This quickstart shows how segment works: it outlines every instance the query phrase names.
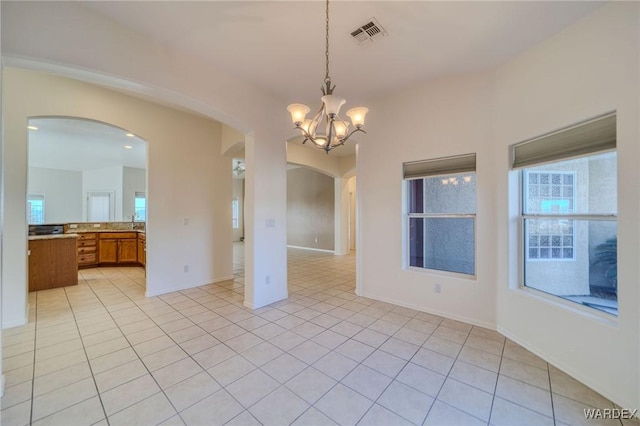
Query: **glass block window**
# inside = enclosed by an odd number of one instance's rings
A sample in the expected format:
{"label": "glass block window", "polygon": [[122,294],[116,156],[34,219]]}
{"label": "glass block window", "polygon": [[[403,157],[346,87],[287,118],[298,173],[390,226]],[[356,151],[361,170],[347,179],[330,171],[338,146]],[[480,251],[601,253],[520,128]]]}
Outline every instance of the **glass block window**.
{"label": "glass block window", "polygon": [[[569,214],[575,212],[575,193],[576,173],[572,171],[537,171],[525,171],[524,186],[524,213],[528,215]],[[528,260],[575,260],[575,255],[574,247],[575,231],[574,221],[570,219],[531,219],[526,221],[526,254]]]}

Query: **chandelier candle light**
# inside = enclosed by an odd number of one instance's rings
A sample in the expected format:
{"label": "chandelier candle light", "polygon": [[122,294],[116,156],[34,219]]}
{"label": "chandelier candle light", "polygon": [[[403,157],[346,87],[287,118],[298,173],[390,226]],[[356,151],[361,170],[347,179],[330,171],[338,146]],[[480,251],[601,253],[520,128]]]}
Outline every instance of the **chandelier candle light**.
{"label": "chandelier candle light", "polygon": [[[324,150],[327,154],[333,149],[342,145],[356,132],[366,133],[362,128],[368,108],[364,107],[355,107],[346,112],[354,128],[350,131],[350,125],[342,119],[339,114],[340,109],[347,100],[333,94],[336,85],[332,86],[329,74],[329,0],[326,0],[326,47],[325,51],[326,65],[326,71],[324,85],[321,89],[323,96],[321,97],[322,105],[313,119],[304,119],[311,109],[307,105],[301,104],[290,104],[287,109],[290,113],[296,129],[300,130],[304,138],[303,144],[310,140],[317,147]],[[319,126],[323,120],[325,126]]]}

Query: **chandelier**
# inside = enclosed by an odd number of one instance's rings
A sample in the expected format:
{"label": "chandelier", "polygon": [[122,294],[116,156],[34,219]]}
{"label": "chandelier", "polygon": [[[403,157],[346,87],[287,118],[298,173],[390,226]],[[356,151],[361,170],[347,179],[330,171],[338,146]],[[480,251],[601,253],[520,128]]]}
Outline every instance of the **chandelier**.
{"label": "chandelier", "polygon": [[241,160],[235,160],[232,170],[235,175],[237,176],[241,176],[244,174],[245,170],[245,162]]}
{"label": "chandelier", "polygon": [[342,145],[356,132],[366,133],[362,128],[369,108],[363,107],[356,107],[348,110],[346,114],[351,120],[352,127],[340,117],[339,112],[346,99],[332,94],[336,86],[332,84],[329,72],[329,0],[326,0],[326,44],[325,52],[326,66],[324,84],[321,88],[323,96],[321,97],[322,105],[313,119],[305,119],[311,108],[303,104],[290,104],[287,109],[290,113],[294,124],[304,137],[303,144],[310,140],[317,147],[324,150],[327,154],[333,149]]}

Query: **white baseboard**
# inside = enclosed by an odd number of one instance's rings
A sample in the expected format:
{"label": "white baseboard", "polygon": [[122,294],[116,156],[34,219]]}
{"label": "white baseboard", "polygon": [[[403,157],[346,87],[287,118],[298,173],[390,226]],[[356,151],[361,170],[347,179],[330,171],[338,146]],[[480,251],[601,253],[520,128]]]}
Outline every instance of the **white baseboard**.
{"label": "white baseboard", "polygon": [[2,329],[7,329],[15,327],[23,326],[27,324],[28,324],[28,315],[27,313],[27,317],[21,320],[17,320],[8,322],[2,324]]}
{"label": "white baseboard", "polygon": [[262,308],[277,302],[288,299],[288,291],[285,296],[282,298],[277,298],[270,301],[258,307],[256,307],[250,302],[245,299],[243,303],[244,306],[250,309],[254,310]]}
{"label": "white baseboard", "polygon": [[356,294],[359,296],[388,303],[426,313],[443,317],[445,318],[459,321],[485,328],[492,330],[497,331],[497,324],[482,321],[472,318],[441,311],[429,309],[429,310],[419,306],[406,303],[393,299],[366,294],[366,292],[360,292],[363,294]]}
{"label": "white baseboard", "polygon": [[234,278],[232,274],[231,276],[226,276],[212,279],[205,282],[192,285],[185,287],[175,287],[158,290],[150,293],[148,289],[144,292],[146,297],[153,297],[173,292],[181,291],[186,290],[193,288],[216,283],[224,281],[232,280]]}
{"label": "white baseboard", "polygon": [[334,250],[321,249],[317,248],[305,247],[299,246],[287,245],[287,248],[291,248],[298,249],[313,251],[336,254],[335,253]]}
{"label": "white baseboard", "polygon": [[5,388],[6,380],[4,375],[1,376],[0,385],[0,398],[2,398],[3,397]]}
{"label": "white baseboard", "polygon": [[[622,401],[614,395],[600,388],[598,383],[595,383],[592,378],[585,376],[577,371],[570,365],[559,360],[545,351],[534,347],[530,345],[517,336],[501,327],[498,327],[497,331],[505,336],[509,339],[541,358],[567,374],[583,384],[599,393],[622,408],[635,408],[637,403],[636,401]],[[603,407],[595,407],[598,408],[605,408]]]}

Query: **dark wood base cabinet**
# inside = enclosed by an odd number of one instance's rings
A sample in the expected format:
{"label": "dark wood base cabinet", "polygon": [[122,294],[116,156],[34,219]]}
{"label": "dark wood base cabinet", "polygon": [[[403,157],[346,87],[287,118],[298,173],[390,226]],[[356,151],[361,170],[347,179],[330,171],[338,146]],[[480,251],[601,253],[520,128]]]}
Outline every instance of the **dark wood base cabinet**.
{"label": "dark wood base cabinet", "polygon": [[123,265],[127,266],[140,265],[144,267],[146,264],[146,235],[143,233],[122,231],[120,232],[84,232],[78,234],[77,262],[79,268],[86,268],[90,267]]}
{"label": "dark wood base cabinet", "polygon": [[44,290],[74,285],[78,285],[77,238],[53,238],[45,239],[29,240],[29,291],[35,291]]}
{"label": "dark wood base cabinet", "polygon": [[78,257],[78,268],[89,267],[96,267],[98,262],[97,251],[97,233],[80,233],[78,236],[78,247],[77,251]]}
{"label": "dark wood base cabinet", "polygon": [[124,232],[98,233],[98,262],[100,265],[107,264],[134,264],[139,263],[138,256],[138,233]]}
{"label": "dark wood base cabinet", "polygon": [[138,264],[139,262],[142,266],[146,267],[146,234],[140,233],[138,235],[137,246]]}

